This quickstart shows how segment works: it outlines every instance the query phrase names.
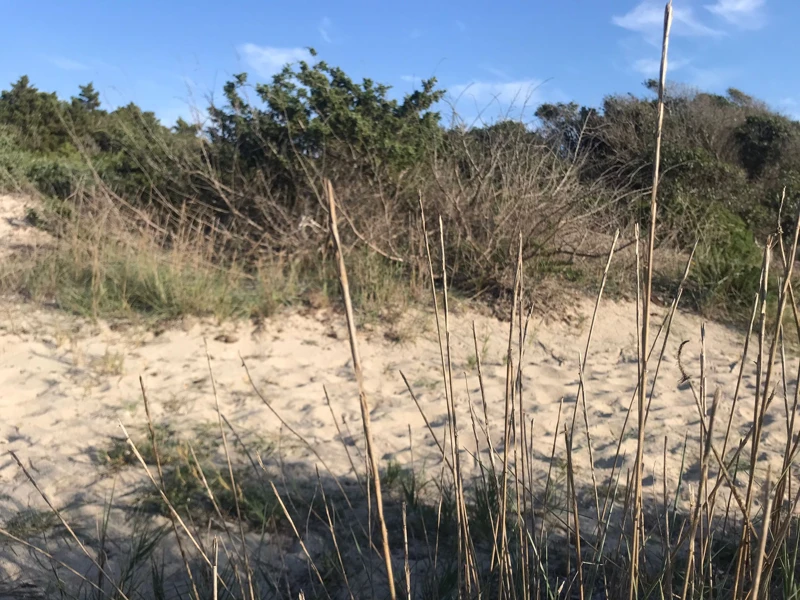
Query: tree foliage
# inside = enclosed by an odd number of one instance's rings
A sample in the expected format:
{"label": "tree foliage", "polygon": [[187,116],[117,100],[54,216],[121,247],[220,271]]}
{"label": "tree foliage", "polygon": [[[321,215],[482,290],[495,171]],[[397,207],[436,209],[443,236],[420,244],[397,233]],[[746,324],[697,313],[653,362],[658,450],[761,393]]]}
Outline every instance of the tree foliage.
{"label": "tree foliage", "polygon": [[[507,120],[472,129],[445,128],[437,110],[444,93],[434,78],[425,81],[412,93],[399,97],[388,86],[369,79],[357,81],[324,61],[288,64],[269,81],[252,84],[244,72],[224,84],[222,99],[209,105],[203,126],[180,119],[169,127],[134,103],[108,110],[90,81],[67,101],[36,88],[23,76],[0,94],[0,185],[24,177],[49,195],[65,198],[74,193],[76,182],[96,177],[128,203],[163,207],[169,213],[190,207],[196,214],[273,251],[324,247],[326,214],[320,195],[322,176],[334,180],[355,244],[364,244],[386,257],[403,261],[419,251],[419,241],[408,228],[417,218],[417,196],[422,191],[452,236],[445,240],[465,285],[474,289],[502,286],[509,273],[490,267],[508,260],[522,231],[526,256],[555,256],[564,249],[553,241],[580,212],[586,227],[601,231],[649,222],[647,194],[651,185],[656,111],[655,81],[645,81],[643,95],[609,95],[598,108],[564,102],[539,105],[533,125]],[[684,251],[700,239],[698,272],[692,294],[700,304],[728,293],[747,299],[757,241],[775,230],[784,187],[783,224],[785,231],[800,200],[800,125],[753,97],[734,88],[718,95],[670,83],[667,90],[660,193],[660,243]]]}

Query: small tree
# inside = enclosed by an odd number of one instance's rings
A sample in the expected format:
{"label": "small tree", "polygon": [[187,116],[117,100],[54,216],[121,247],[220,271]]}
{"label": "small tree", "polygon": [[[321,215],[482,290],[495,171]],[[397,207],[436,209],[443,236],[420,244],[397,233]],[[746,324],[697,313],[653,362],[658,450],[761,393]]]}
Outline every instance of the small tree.
{"label": "small tree", "polygon": [[77,105],[87,111],[93,112],[99,109],[100,105],[100,94],[94,89],[92,81],[87,84],[79,86],[80,92],[78,96],[72,98],[73,105]]}
{"label": "small tree", "polygon": [[767,167],[776,164],[780,158],[782,152],[796,131],[796,127],[792,127],[788,119],[775,115],[752,115],[747,117],[744,123],[735,130],[735,139],[738,146],[740,160],[751,178],[758,178]]}

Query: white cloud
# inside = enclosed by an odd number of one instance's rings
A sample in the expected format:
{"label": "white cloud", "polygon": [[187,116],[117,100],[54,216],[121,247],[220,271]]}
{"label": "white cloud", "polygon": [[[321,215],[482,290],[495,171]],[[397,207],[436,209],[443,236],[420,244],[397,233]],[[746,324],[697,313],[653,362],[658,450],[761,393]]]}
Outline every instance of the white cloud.
{"label": "white cloud", "polygon": [[[651,41],[660,39],[663,30],[664,16],[664,8],[661,2],[653,0],[645,0],[624,15],[612,17],[612,23],[620,27],[643,35]],[[691,8],[685,8],[675,7],[673,11],[673,18],[672,33],[676,35],[693,36],[720,36],[722,32],[706,25],[697,18]]]}
{"label": "white cloud", "polygon": [[645,58],[643,59],[639,59],[634,62],[632,66],[633,70],[647,76],[652,76],[660,72],[660,60]]}
{"label": "white cloud", "polygon": [[510,79],[509,75],[503,70],[488,64],[483,64],[485,65],[481,65],[481,68],[495,77],[499,79]]}
{"label": "white cloud", "polygon": [[794,98],[790,97],[786,97],[778,100],[778,105],[780,108],[786,115],[795,120],[800,120],[800,103]]}
{"label": "white cloud", "polygon": [[265,46],[259,46],[250,42],[239,47],[239,52],[243,55],[245,62],[259,74],[263,77],[269,77],[279,72],[286,64],[304,60],[309,60],[311,55],[307,48],[280,48]]}
{"label": "white cloud", "polygon": [[399,77],[402,81],[410,83],[415,83],[421,81],[419,77],[407,75],[403,75]]}
{"label": "white cloud", "polygon": [[174,126],[179,118],[191,124],[195,124],[204,125],[208,118],[208,114],[206,108],[200,108],[189,102],[181,102],[179,101],[172,104],[165,105],[158,108],[154,111],[162,124],[168,127]]}
{"label": "white cloud", "polygon": [[46,59],[57,67],[64,70],[88,70],[89,66],[74,60],[61,56],[51,56]]}
{"label": "white cloud", "polygon": [[459,20],[455,22],[458,29],[462,32],[466,32],[467,30],[467,26],[463,21]]}
{"label": "white cloud", "polygon": [[536,79],[527,79],[518,81],[502,82],[495,82],[477,81],[467,84],[462,84],[451,86],[447,89],[455,101],[467,99],[473,101],[481,109],[496,102],[503,107],[509,107],[514,106],[518,107],[536,102],[539,95],[539,89],[544,81]]}
{"label": "white cloud", "polygon": [[[655,77],[659,75],[660,71],[660,59],[646,58],[635,60],[632,66],[633,70],[646,76],[651,77]],[[672,60],[668,61],[668,72],[674,72],[686,66],[691,61],[678,59],[680,60]]]}
{"label": "white cloud", "polygon": [[320,34],[323,40],[327,43],[332,43],[330,32],[332,26],[332,22],[330,18],[324,17],[321,22],[318,28]]}
{"label": "white cloud", "polygon": [[707,10],[734,25],[741,28],[748,29],[755,29],[764,25],[764,16],[762,10],[767,0],[717,0],[715,4],[704,6]]}
{"label": "white cloud", "polygon": [[423,33],[421,29],[417,28],[414,28],[410,33],[409,35],[411,39],[416,39],[422,36]]}
{"label": "white cloud", "polygon": [[687,83],[704,90],[719,90],[729,87],[732,81],[739,73],[738,69],[730,67],[696,67],[692,66],[686,70],[689,77]]}

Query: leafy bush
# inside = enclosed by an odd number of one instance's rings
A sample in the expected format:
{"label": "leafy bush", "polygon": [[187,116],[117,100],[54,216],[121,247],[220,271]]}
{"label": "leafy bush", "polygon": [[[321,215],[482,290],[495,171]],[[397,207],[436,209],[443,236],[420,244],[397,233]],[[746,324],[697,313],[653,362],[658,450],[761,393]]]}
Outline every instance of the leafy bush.
{"label": "leafy bush", "polygon": [[734,133],[738,148],[741,163],[752,179],[761,175],[767,167],[778,162],[782,152],[792,136],[796,133],[796,128],[785,118],[774,115],[753,115],[747,117],[744,123],[737,128]]}
{"label": "leafy bush", "polygon": [[709,225],[698,247],[687,290],[689,299],[694,306],[707,313],[722,310],[732,314],[737,312],[745,314],[752,308],[753,300],[759,288],[761,265],[761,252],[755,243],[753,235],[743,220],[723,207],[715,207],[709,215]]}
{"label": "leafy bush", "polygon": [[0,126],[0,190],[16,191],[21,187],[26,180],[26,167],[29,163],[31,159],[30,155],[20,149],[19,142],[11,129],[4,126]]}
{"label": "leafy bush", "polygon": [[[508,295],[519,239],[532,275],[567,274],[570,281],[583,281],[578,256],[602,256],[596,242],[620,228],[630,239],[633,224],[648,224],[655,118],[654,82],[646,82],[645,96],[610,95],[598,109],[567,102],[539,106],[535,125],[508,120],[472,128],[444,127],[437,110],[445,92],[431,79],[403,98],[393,98],[390,87],[367,79],[355,81],[341,69],[326,63],[301,61],[285,68],[268,82],[252,85],[244,72],[225,84],[222,104],[210,105],[204,127],[180,121],[171,129],[134,103],[110,111],[102,110],[98,94],[89,82],[69,102],[35,88],[25,76],[0,95],[0,188],[17,189],[29,185],[49,198],[68,198],[88,182],[119,205],[134,208],[137,224],[150,219],[167,232],[159,242],[171,245],[170,237],[186,224],[207,237],[219,262],[236,261],[247,274],[266,262],[282,261],[307,271],[298,277],[308,285],[327,285],[331,279],[309,257],[328,256],[327,210],[322,193],[322,179],[332,180],[343,220],[342,237],[353,261],[363,267],[364,306],[395,295],[397,282],[416,279],[426,268],[418,201],[423,196],[429,234],[437,231],[441,216],[450,282],[464,293]],[[659,200],[659,244],[680,254],[702,239],[698,260],[704,271],[693,284],[698,305],[736,307],[751,264],[752,237],[759,241],[775,231],[782,189],[788,188],[780,226],[791,230],[799,195],[800,141],[798,125],[737,89],[714,95],[673,84],[668,87]],[[384,295],[374,293],[380,282],[388,287]]]}
{"label": "leafy bush", "polygon": [[68,198],[75,192],[76,188],[88,180],[90,173],[88,167],[79,159],[57,156],[44,156],[31,159],[25,170],[25,176],[28,181],[37,188],[39,192],[46,196],[62,199]]}

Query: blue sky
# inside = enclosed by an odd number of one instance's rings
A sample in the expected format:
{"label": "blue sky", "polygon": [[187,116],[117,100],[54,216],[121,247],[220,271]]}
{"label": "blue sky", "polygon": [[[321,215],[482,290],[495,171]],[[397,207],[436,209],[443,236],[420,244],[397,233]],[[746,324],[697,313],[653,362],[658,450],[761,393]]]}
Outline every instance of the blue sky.
{"label": "blue sky", "polygon": [[[366,77],[392,85],[399,96],[412,90],[417,79],[436,75],[459,111],[469,118],[481,113],[490,119],[516,105],[516,117],[523,105],[572,100],[596,107],[608,93],[642,92],[642,81],[657,74],[664,3],[660,0],[559,0],[478,2],[470,0],[449,3],[413,0],[401,3],[297,1],[293,2],[194,0],[72,0],[0,0],[0,85],[4,89],[25,73],[38,88],[68,97],[77,93],[77,85],[93,81],[107,108],[134,101],[170,125],[179,116],[191,116],[191,106],[205,107],[208,95],[219,96],[222,85],[235,73],[247,71],[255,81],[268,79],[285,61],[307,57],[305,47],[314,46],[320,57],[358,79]],[[675,16],[670,52],[672,79],[715,92],[733,86],[757,96],[790,115],[800,118],[800,81],[798,74],[800,7],[799,0],[674,0]]]}

